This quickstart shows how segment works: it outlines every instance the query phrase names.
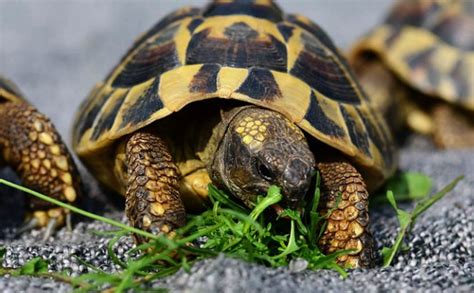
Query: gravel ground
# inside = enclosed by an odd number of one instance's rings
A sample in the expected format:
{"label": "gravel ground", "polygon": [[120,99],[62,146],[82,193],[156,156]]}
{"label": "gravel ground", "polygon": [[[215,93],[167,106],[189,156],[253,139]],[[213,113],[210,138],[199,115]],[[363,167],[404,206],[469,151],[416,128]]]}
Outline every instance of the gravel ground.
{"label": "gravel ground", "polygon": [[[337,273],[328,271],[312,272],[293,272],[288,268],[272,269],[223,257],[201,262],[194,266],[190,274],[181,271],[155,286],[165,286],[178,291],[224,291],[228,292],[251,291],[280,292],[307,291],[328,291],[367,290],[371,291],[395,289],[400,290],[471,291],[474,287],[473,272],[474,268],[473,253],[474,203],[472,193],[474,185],[474,155],[472,151],[454,151],[442,152],[422,151],[409,148],[401,153],[402,169],[422,172],[431,176],[434,181],[434,190],[438,190],[459,174],[467,175],[455,190],[420,217],[408,243],[410,251],[396,259],[394,266],[387,269],[354,270],[346,280],[341,280]],[[90,230],[108,230],[110,226],[97,222],[79,222],[71,233],[63,229],[47,243],[40,243],[40,231],[34,231],[29,234],[22,235],[20,239],[12,239],[14,231],[14,224],[2,217],[2,225],[5,238],[0,239],[0,246],[7,246],[7,251],[4,266],[15,267],[20,266],[33,257],[40,256],[51,261],[49,269],[54,271],[69,270],[73,275],[88,272],[87,268],[76,261],[76,256],[104,270],[113,271],[117,269],[106,255],[106,247],[107,239],[90,234]],[[396,234],[398,225],[392,209],[387,206],[371,209],[372,229],[378,248],[391,245]],[[49,289],[53,288],[68,291],[70,287],[49,280],[3,277],[0,281],[0,290],[8,289],[14,292],[26,289]],[[130,240],[124,239],[116,248],[117,254],[122,254],[133,245]],[[124,220],[120,211],[114,211],[112,205],[105,214],[114,218]],[[14,210],[14,202],[8,205]],[[21,213],[16,218],[21,219]]]}
{"label": "gravel ground", "polygon": [[[168,287],[180,291],[224,291],[228,292],[249,291],[334,291],[387,290],[474,291],[473,273],[474,151],[436,151],[423,139],[413,138],[401,152],[401,168],[405,170],[420,171],[432,176],[437,191],[460,173],[467,177],[445,198],[420,217],[409,242],[410,252],[396,259],[394,266],[388,269],[354,270],[346,280],[341,280],[336,273],[327,271],[313,272],[293,272],[287,268],[271,269],[222,257],[199,263],[192,268],[191,274],[181,272],[155,285]],[[73,111],[94,83],[104,77],[136,35],[153,24],[160,17],[179,6],[189,3],[200,4],[205,1],[153,1],[149,0],[95,1],[86,0],[66,1],[20,1],[0,0],[0,71],[18,83],[30,100],[53,119],[63,136],[69,136]],[[18,238],[14,237],[15,229],[22,223],[24,195],[0,186],[0,245],[8,248],[3,265],[17,267],[36,255],[51,260],[50,271],[70,270],[73,275],[88,272],[87,268],[77,262],[76,256],[104,270],[112,271],[117,269],[106,256],[106,239],[93,235],[88,231],[111,229],[106,225],[77,218],[73,231],[60,230],[48,243],[40,243],[41,231],[33,231]],[[390,1],[348,1],[309,0],[305,1],[279,1],[286,11],[304,13],[322,25],[341,47],[345,47],[359,35],[379,21]],[[0,292],[70,291],[68,285],[49,280],[21,277],[0,277]],[[379,247],[390,245],[397,232],[398,223],[390,207],[380,207],[371,211],[372,228]],[[86,209],[122,220],[123,201],[103,194],[85,173],[89,198]],[[119,255],[132,246],[131,240],[123,240],[115,249]],[[0,177],[16,180],[15,176],[8,170],[1,170]]]}

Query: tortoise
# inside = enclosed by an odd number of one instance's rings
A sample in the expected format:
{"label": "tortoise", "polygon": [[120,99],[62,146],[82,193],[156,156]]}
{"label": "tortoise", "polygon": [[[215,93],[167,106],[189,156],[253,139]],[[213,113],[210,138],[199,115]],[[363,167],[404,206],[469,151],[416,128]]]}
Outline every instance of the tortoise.
{"label": "tortoise", "polygon": [[[337,259],[341,264],[354,267],[371,265],[373,257],[373,241],[368,230],[368,192],[376,189],[394,172],[397,162],[391,136],[384,121],[374,110],[332,41],[320,27],[303,16],[285,15],[273,1],[218,1],[212,2],[204,8],[183,8],[165,17],[137,39],[119,63],[104,80],[96,85],[78,110],[73,129],[73,147],[82,161],[103,184],[126,197],[126,214],[132,226],[156,233],[173,234],[175,229],[185,224],[185,212],[197,212],[205,208],[210,183],[228,192],[249,207],[254,206],[257,194],[264,194],[270,185],[280,185],[284,199],[282,205],[292,208],[300,207],[316,170],[321,172],[324,204],[320,208],[325,211],[334,206],[338,192],[342,192],[342,201],[331,215],[328,227],[319,244],[326,253],[350,247],[357,251]],[[135,240],[139,243],[146,240],[135,234]],[[277,205],[275,211],[283,208]]]}
{"label": "tortoise", "polygon": [[[15,171],[25,186],[56,199],[73,204],[77,203],[81,194],[80,183],[76,166],[58,132],[48,118],[27,102],[15,84],[4,77],[0,75],[0,166],[9,166]],[[55,206],[44,201],[33,198],[28,199],[25,225],[18,230],[19,233],[35,228],[47,227],[43,240],[47,240],[59,226],[66,223],[70,228],[71,216],[68,210]]]}
{"label": "tortoise", "polygon": [[382,25],[375,28],[354,45],[349,54],[349,60],[363,87],[374,101],[375,107],[386,114],[391,125],[396,130],[405,124],[417,132],[432,136],[436,145],[442,148],[474,147],[474,3],[469,0],[440,1],[436,0],[409,0],[397,2]]}

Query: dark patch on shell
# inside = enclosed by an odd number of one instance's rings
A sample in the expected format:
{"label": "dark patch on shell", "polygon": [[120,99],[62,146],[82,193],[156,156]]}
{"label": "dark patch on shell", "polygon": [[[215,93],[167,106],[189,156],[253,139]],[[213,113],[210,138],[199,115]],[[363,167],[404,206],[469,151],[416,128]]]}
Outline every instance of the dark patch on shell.
{"label": "dark patch on shell", "polygon": [[305,45],[304,50],[301,51],[299,56],[290,72],[293,75],[305,81],[308,85],[317,90],[329,98],[342,103],[360,104],[360,100],[358,95],[355,91],[355,82],[349,79],[347,75],[352,78],[347,67],[344,68],[345,64],[337,55],[330,54],[312,37],[303,32],[302,39]]}
{"label": "dark patch on shell", "polygon": [[165,72],[180,65],[175,45],[173,39],[179,26],[179,23],[166,29],[154,40],[149,42],[135,53],[112,83],[112,87],[130,87],[141,83],[156,77]]}
{"label": "dark patch on shell", "polygon": [[287,71],[287,55],[286,46],[274,37],[269,35],[270,41],[259,39],[259,33],[251,28],[245,23],[239,22],[225,29],[226,38],[220,38],[210,37],[210,29],[204,30],[194,35],[189,43],[186,54],[186,64],[196,64],[217,63],[223,66],[242,68],[249,68],[253,66],[265,68],[285,72]]}
{"label": "dark patch on shell", "polygon": [[474,16],[460,15],[449,15],[439,20],[439,21],[431,30],[432,32],[448,44],[457,48],[464,51],[474,51]]}
{"label": "dark patch on shell", "polygon": [[132,106],[124,113],[120,128],[123,128],[127,125],[135,125],[138,123],[145,121],[150,118],[151,115],[156,112],[163,108],[163,103],[159,95],[160,78],[156,78],[147,90],[142,93],[142,94]]}
{"label": "dark patch on shell", "polygon": [[279,22],[283,20],[283,14],[279,7],[274,4],[270,5],[266,5],[252,4],[252,2],[246,1],[234,1],[231,3],[213,3],[208,6],[205,10],[202,16],[209,17],[215,16],[236,15],[247,15],[262,19],[265,19],[274,22]]}
{"label": "dark patch on shell", "polygon": [[281,34],[287,43],[292,36],[293,34],[294,27],[283,23],[279,23],[277,26]]}
{"label": "dark patch on shell", "polygon": [[101,117],[94,127],[93,133],[91,137],[92,140],[96,140],[107,131],[111,129],[114,123],[114,122],[119,110],[123,103],[129,91],[128,90],[123,93],[115,102],[115,104],[110,112]]}
{"label": "dark patch on shell", "polygon": [[244,22],[238,22],[233,24],[225,29],[224,33],[230,40],[238,42],[244,42],[248,40],[252,40],[256,39],[259,35],[259,34],[256,30],[252,29],[249,25]]}
{"label": "dark patch on shell", "polygon": [[[107,94],[95,95],[94,94],[94,98],[90,98],[85,100],[83,104],[80,107],[79,113],[82,113],[82,117],[79,119],[77,124],[75,128],[75,133],[74,137],[78,140],[83,136],[85,132],[92,127],[97,116],[105,103],[109,98],[113,92],[113,91]],[[79,141],[75,142],[78,143]],[[98,89],[95,90],[98,91]]]}
{"label": "dark patch on shell", "polygon": [[189,87],[190,92],[213,93],[217,90],[217,76],[221,68],[221,66],[217,64],[204,64],[200,69],[198,73],[195,74],[191,83]]}
{"label": "dark patch on shell", "polygon": [[340,109],[348,129],[351,140],[356,147],[370,157],[372,157],[369,148],[369,142],[367,132],[364,130],[359,128],[352,116],[348,112],[343,105],[340,105]]}
{"label": "dark patch on shell", "polygon": [[450,73],[450,75],[452,78],[453,83],[455,84],[457,97],[464,99],[466,99],[472,94],[469,89],[470,87],[470,82],[472,82],[472,78],[474,77],[470,76],[471,79],[467,78],[469,76],[465,70],[465,65],[463,62],[463,58],[459,58],[456,64],[453,69]]}
{"label": "dark patch on shell", "polygon": [[333,52],[338,52],[337,48],[336,47],[329,36],[327,34],[320,26],[313,22],[309,21],[306,23],[301,21],[294,15],[288,15],[286,20],[297,25],[304,29],[310,33],[317,39]]}
{"label": "dark patch on shell", "polygon": [[315,128],[324,134],[329,136],[336,137],[340,138],[345,136],[344,130],[336,123],[327,116],[326,115],[323,110],[320,106],[317,98],[315,93],[312,91],[310,99],[310,105],[304,118]]}
{"label": "dark patch on shell", "polygon": [[[368,117],[358,109],[356,108],[357,111],[362,120],[371,140],[375,145],[382,155],[388,167],[393,164],[394,157],[394,152],[389,145],[384,142],[389,142],[391,141],[387,135],[387,134],[380,130],[376,128],[374,124],[370,121]],[[379,121],[375,121],[375,123],[383,123]],[[377,117],[376,115],[372,115],[372,117]]]}
{"label": "dark patch on shell", "polygon": [[139,46],[145,41],[154,35],[158,33],[169,25],[184,18],[199,15],[202,9],[196,8],[191,8],[189,9],[180,9],[170,14],[161,20],[156,24],[135,42],[131,49],[126,55],[127,55],[135,48]]}
{"label": "dark patch on shell", "polygon": [[244,94],[252,98],[260,100],[273,100],[277,98],[281,98],[282,95],[278,85],[275,80],[273,74],[269,70],[261,68],[251,68],[247,77],[240,87],[237,92]]}
{"label": "dark patch on shell", "polygon": [[194,19],[189,23],[187,27],[190,33],[192,34],[197,27],[201,24],[202,24],[204,20],[201,18],[197,18],[195,19]]}

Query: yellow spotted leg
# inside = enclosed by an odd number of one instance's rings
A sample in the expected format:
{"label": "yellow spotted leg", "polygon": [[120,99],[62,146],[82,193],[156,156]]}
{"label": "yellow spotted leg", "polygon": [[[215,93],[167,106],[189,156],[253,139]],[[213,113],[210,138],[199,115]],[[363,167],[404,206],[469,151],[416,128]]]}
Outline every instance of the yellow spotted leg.
{"label": "yellow spotted leg", "polygon": [[[80,182],[76,167],[58,133],[48,118],[26,103],[17,103],[8,102],[0,104],[0,159],[15,170],[24,185],[29,188],[62,201],[74,204],[80,194]],[[27,228],[43,227],[47,225],[48,229],[45,234],[45,239],[49,237],[56,228],[62,225],[70,218],[69,211],[55,206],[39,199],[28,197]]]}
{"label": "yellow spotted leg", "polygon": [[[184,225],[186,218],[185,210],[180,197],[179,188],[180,173],[172,158],[170,151],[164,141],[157,135],[147,132],[139,132],[132,135],[128,141],[126,147],[127,182],[126,203],[126,213],[131,225],[140,229],[150,231],[155,234],[163,233],[172,237],[173,230]],[[134,235],[137,244],[145,241],[142,236]]]}
{"label": "yellow spotted leg", "polygon": [[[339,250],[350,249],[354,251],[349,254],[341,256],[337,259],[338,263],[346,267],[356,268],[357,267],[372,267],[374,259],[374,244],[373,239],[368,229],[369,218],[368,213],[368,193],[362,177],[358,171],[350,164],[342,159],[329,162],[322,162],[317,164],[321,177],[321,197],[320,212],[324,215],[331,211],[326,228],[319,242],[320,248],[326,253],[331,253]],[[336,208],[336,201],[340,193],[341,197],[340,201]]]}

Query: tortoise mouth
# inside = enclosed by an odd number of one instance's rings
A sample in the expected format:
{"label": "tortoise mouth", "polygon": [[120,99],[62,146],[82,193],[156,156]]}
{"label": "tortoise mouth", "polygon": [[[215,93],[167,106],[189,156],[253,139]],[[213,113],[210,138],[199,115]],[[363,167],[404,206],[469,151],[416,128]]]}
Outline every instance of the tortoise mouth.
{"label": "tortoise mouth", "polygon": [[[286,215],[282,216],[281,216],[285,209],[279,204],[274,204],[270,207],[272,207],[278,218],[279,216],[281,219],[290,220],[290,217]],[[298,213],[300,214],[302,213],[302,209],[301,208],[297,208]]]}
{"label": "tortoise mouth", "polygon": [[[284,210],[282,206],[278,204],[273,204],[271,207],[273,208],[277,216],[280,216],[283,212]],[[288,218],[287,216],[284,217]]]}

